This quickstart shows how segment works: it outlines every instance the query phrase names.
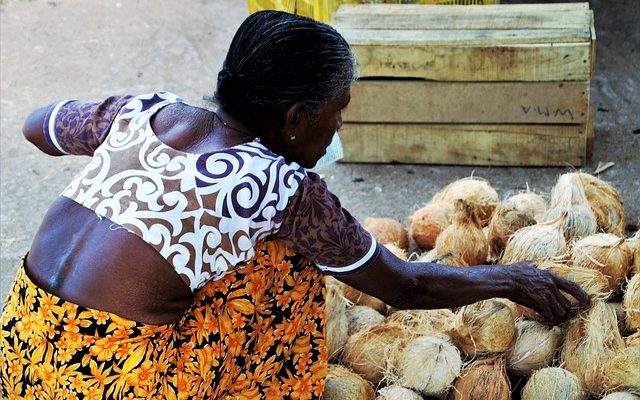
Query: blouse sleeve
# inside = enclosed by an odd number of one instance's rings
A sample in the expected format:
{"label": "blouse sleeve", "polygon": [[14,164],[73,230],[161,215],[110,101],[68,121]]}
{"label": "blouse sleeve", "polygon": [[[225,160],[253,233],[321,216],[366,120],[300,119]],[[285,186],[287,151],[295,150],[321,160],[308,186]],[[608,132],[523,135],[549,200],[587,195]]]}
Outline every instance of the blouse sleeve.
{"label": "blouse sleeve", "polygon": [[82,155],[91,155],[102,143],[108,134],[114,120],[121,108],[131,100],[133,96],[112,96],[101,102],[82,102],[74,100],[69,100],[60,102],[51,107],[44,120],[43,132],[48,143],[63,154]]}
{"label": "blouse sleeve", "polygon": [[314,262],[323,273],[333,275],[351,273],[366,266],[377,257],[379,250],[377,242],[348,211],[342,208],[339,199],[329,191],[325,182],[316,174],[310,173],[302,181],[297,192],[291,199],[283,217],[283,222],[275,237],[283,242],[288,247]]}

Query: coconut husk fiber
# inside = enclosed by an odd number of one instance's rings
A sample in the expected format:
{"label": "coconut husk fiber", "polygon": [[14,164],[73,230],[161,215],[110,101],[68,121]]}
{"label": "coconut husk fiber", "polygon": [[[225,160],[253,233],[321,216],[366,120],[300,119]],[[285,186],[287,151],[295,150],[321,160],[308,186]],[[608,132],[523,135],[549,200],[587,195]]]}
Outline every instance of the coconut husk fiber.
{"label": "coconut husk fiber", "polygon": [[367,306],[355,305],[346,309],[346,314],[348,322],[348,336],[351,336],[358,332],[369,329],[380,324],[385,320],[384,316],[375,310]]}
{"label": "coconut husk fiber", "polygon": [[533,217],[537,223],[542,222],[545,215],[548,210],[548,205],[545,199],[540,195],[530,191],[523,192],[513,195],[506,199],[503,203],[508,206],[512,206],[517,210],[522,211]]}
{"label": "coconut husk fiber", "polygon": [[636,347],[640,348],[640,330],[624,338],[625,344],[628,347]]}
{"label": "coconut husk fiber", "polygon": [[511,309],[502,302],[494,299],[489,299],[462,307],[457,311],[454,326],[449,333],[454,343],[466,354],[470,356],[504,352],[510,348],[516,337],[515,321]]}
{"label": "coconut husk fiber", "polygon": [[608,394],[601,399],[602,400],[640,400],[640,395],[632,394],[634,393],[622,392],[614,392]]}
{"label": "coconut husk fiber", "polygon": [[397,257],[404,261],[407,261],[408,257],[407,251],[406,250],[401,248],[394,244],[388,243],[390,244],[384,244],[385,248],[386,248],[393,254]]}
{"label": "coconut husk fiber", "polygon": [[515,232],[524,227],[534,225],[536,221],[531,214],[526,211],[519,210],[514,206],[506,204],[501,204],[495,211],[489,224],[487,234],[492,255],[496,258],[501,254],[509,239]]}
{"label": "coconut husk fiber", "polygon": [[388,379],[392,374],[397,361],[397,355],[406,344],[413,336],[411,332],[399,324],[384,323],[366,330],[361,331],[351,336],[347,341],[343,354],[343,364],[370,382],[376,387],[386,378]]}
{"label": "coconut husk fiber", "polygon": [[548,367],[535,371],[523,388],[521,394],[521,400],[585,400],[587,397],[577,376],[569,371],[562,368],[554,367]]}
{"label": "coconut husk fiber", "polygon": [[525,260],[540,262],[552,260],[565,255],[567,251],[567,243],[562,228],[567,217],[567,213],[563,213],[556,219],[522,228],[513,234],[508,241],[504,251],[500,259],[500,264],[509,264]]}
{"label": "coconut husk fiber", "polygon": [[635,274],[628,283],[625,292],[622,304],[625,315],[625,322],[628,329],[633,331],[640,330],[640,274]]}
{"label": "coconut husk fiber", "polygon": [[397,384],[416,391],[427,396],[442,396],[448,391],[456,377],[460,374],[462,363],[459,351],[450,341],[446,335],[438,334],[433,334],[426,336],[419,336],[408,343],[398,356],[397,377]]}
{"label": "coconut husk fiber", "polygon": [[626,348],[618,351],[616,355],[609,360],[604,367],[603,374],[603,378],[604,386],[607,391],[622,390],[629,391],[640,394],[640,348]]}
{"label": "coconut husk fiber", "polygon": [[633,259],[633,254],[629,246],[625,243],[625,239],[608,233],[598,233],[583,238],[572,244],[570,255],[572,265],[585,268],[590,268],[601,272],[608,277],[609,283],[609,290],[618,291],[629,273]]}
{"label": "coconut husk fiber", "polygon": [[621,194],[610,184],[592,175],[581,172],[576,172],[582,182],[588,203],[595,215],[598,227],[598,229],[604,232],[612,233],[618,236],[624,236],[626,227],[623,200]]}
{"label": "coconut husk fiber", "polygon": [[638,230],[633,237],[629,238],[626,242],[629,247],[633,252],[632,273],[636,274],[640,273],[640,230]]}
{"label": "coconut husk fiber", "polygon": [[597,229],[597,223],[595,215],[591,209],[587,200],[582,182],[579,177],[571,173],[561,175],[552,190],[551,201],[549,209],[544,219],[547,220],[552,220],[565,213],[567,217],[564,221],[563,230],[565,237],[568,241],[576,240],[589,235],[596,233]]}
{"label": "coconut husk fiber", "polygon": [[[609,287],[609,278],[598,270],[582,267],[572,266],[560,261],[554,262],[547,262],[538,263],[537,268],[543,270],[547,270],[560,277],[571,281],[579,285],[589,296],[592,301],[603,301],[609,299],[612,293]],[[578,301],[569,294],[563,293],[566,298],[570,301],[573,306],[578,306]]]}
{"label": "coconut husk fiber", "polygon": [[508,370],[517,375],[524,376],[528,376],[535,371],[541,368],[551,366],[556,352],[562,344],[563,338],[562,330],[558,326],[550,327],[543,325],[538,322],[520,319],[516,321],[517,336],[513,346],[507,351],[506,355]]}
{"label": "coconut husk fiber", "polygon": [[459,199],[464,200],[473,207],[475,213],[482,227],[488,224],[495,209],[500,202],[498,194],[495,190],[486,180],[476,177],[467,177],[453,182],[444,187],[441,191],[435,194],[430,202],[442,202],[453,205]]}
{"label": "coconut husk fiber", "polygon": [[417,335],[426,335],[434,332],[445,333],[449,331],[453,326],[455,318],[455,313],[449,309],[435,309],[431,310],[399,310],[392,313],[387,317],[387,322],[396,323],[404,326]]}
{"label": "coconut husk fiber", "polygon": [[423,400],[422,396],[418,393],[410,389],[395,384],[379,389],[379,395],[376,400]]}
{"label": "coconut husk fiber", "polygon": [[456,201],[453,222],[440,233],[436,240],[436,253],[440,256],[451,254],[462,260],[468,265],[480,265],[486,262],[488,255],[489,248],[487,239],[470,204],[460,199]]}
{"label": "coconut husk fiber", "polygon": [[363,226],[368,230],[377,241],[383,244],[392,244],[406,251],[409,247],[408,232],[400,222],[394,219],[390,218],[367,217],[364,222]]}
{"label": "coconut husk fiber", "polygon": [[326,338],[327,352],[330,359],[338,358],[348,338],[348,322],[346,312],[347,303],[343,295],[342,287],[338,281],[333,278],[328,277],[326,280],[326,295],[325,308],[327,317],[326,328]]}
{"label": "coconut husk fiber", "polygon": [[454,383],[453,387],[449,393],[448,400],[511,400],[511,389],[509,380],[506,372],[504,356],[500,355],[487,358],[475,360],[464,368],[461,374]]}
{"label": "coconut husk fiber", "polygon": [[375,297],[365,293],[346,284],[342,283],[343,289],[344,297],[350,302],[355,305],[364,305],[372,308],[382,314],[386,316],[387,310],[387,305],[381,300]]}
{"label": "coconut husk fiber", "polygon": [[355,373],[342,366],[329,364],[327,376],[325,383],[325,387],[322,398],[324,400],[375,400],[375,393],[370,383]]}
{"label": "coconut husk fiber", "polygon": [[566,333],[561,355],[564,368],[574,373],[580,380],[586,392],[597,396],[602,394],[605,390],[603,379],[604,368],[608,361],[616,355],[618,351],[626,347],[619,332],[615,309],[609,304],[602,302],[595,302],[590,309],[572,319],[569,323]]}
{"label": "coconut husk fiber", "polygon": [[451,223],[450,215],[454,209],[451,205],[440,202],[426,204],[410,216],[409,221],[409,229],[412,237],[417,246],[423,250],[430,250],[435,247],[436,239],[441,232]]}

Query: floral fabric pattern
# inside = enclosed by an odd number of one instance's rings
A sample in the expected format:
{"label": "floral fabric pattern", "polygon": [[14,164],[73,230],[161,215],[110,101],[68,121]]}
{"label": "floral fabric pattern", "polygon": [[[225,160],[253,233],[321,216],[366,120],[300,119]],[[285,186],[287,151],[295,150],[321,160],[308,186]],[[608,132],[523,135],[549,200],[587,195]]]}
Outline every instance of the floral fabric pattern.
{"label": "floral fabric pattern", "polygon": [[257,244],[255,255],[247,265],[207,284],[197,292],[193,305],[176,324],[146,325],[122,318],[112,313],[86,308],[67,302],[40,289],[28,279],[22,263],[0,320],[0,394],[9,399],[120,399],[135,398],[158,399],[319,399],[323,393],[327,366],[327,354],[325,340],[324,277],[309,261],[274,240]]}

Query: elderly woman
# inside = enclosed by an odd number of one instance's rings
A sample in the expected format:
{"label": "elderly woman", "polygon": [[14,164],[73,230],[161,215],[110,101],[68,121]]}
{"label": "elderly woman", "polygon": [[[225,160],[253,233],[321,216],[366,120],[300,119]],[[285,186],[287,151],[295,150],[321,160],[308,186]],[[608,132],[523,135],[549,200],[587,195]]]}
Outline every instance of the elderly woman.
{"label": "elderly woman", "polygon": [[189,105],[172,93],[160,92],[139,96],[116,96],[97,103],[64,100],[34,111],[25,122],[24,135],[38,148],[49,155],[90,155],[90,163],[70,182],[50,208],[20,268],[2,315],[0,374],[3,396],[10,398],[167,398],[247,399],[318,398],[323,391],[328,359],[325,343],[324,275],[331,275],[398,308],[437,308],[458,306],[497,296],[534,308],[549,325],[568,318],[571,309],[561,290],[588,304],[588,298],[578,286],[524,263],[512,266],[479,266],[462,269],[435,264],[403,262],[379,244],[341,205],[318,175],[306,171],[319,161],[341,124],[341,112],[348,104],[355,73],[353,57],[345,40],[332,27],[306,18],[276,11],[255,13],[246,19],[235,35],[217,80],[216,113]]}

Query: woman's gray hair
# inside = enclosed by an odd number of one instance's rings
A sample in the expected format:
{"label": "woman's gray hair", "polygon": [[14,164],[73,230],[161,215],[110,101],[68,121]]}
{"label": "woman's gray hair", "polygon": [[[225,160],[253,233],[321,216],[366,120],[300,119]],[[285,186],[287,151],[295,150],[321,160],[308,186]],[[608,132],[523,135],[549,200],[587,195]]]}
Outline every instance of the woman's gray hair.
{"label": "woman's gray hair", "polygon": [[232,41],[221,71],[219,72],[214,99],[224,110],[258,132],[263,128],[266,121],[296,103],[302,101],[310,118],[316,120],[323,105],[340,94],[356,80],[356,66],[355,59],[347,42],[335,29],[328,25],[308,18],[279,11],[261,11],[248,17],[239,28]]}

